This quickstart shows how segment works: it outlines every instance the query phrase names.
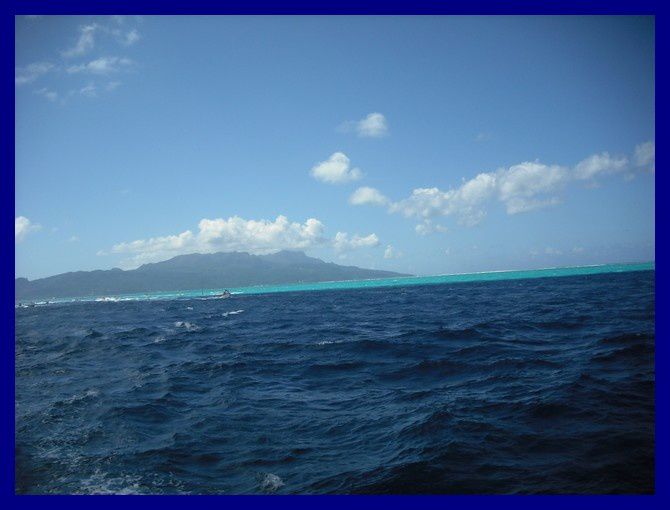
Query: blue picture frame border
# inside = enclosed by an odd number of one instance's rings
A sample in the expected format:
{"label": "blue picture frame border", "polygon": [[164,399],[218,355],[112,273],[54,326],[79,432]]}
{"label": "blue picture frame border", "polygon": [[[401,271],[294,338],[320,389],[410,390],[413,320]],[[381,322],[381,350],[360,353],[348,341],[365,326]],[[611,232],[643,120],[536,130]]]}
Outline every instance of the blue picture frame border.
{"label": "blue picture frame border", "polygon": [[[446,15],[450,14],[625,15],[654,15],[662,28],[656,31],[656,54],[666,55],[665,8],[662,1],[602,0],[457,0],[451,1],[441,0],[325,0],[319,1],[295,0],[275,1],[265,0],[218,2],[210,0],[102,0],[96,1],[74,0],[10,0],[0,6],[1,71],[0,222],[0,353],[0,497],[6,508],[88,508],[93,505],[102,508],[113,508],[121,504],[139,508],[148,505],[179,508],[185,505],[239,507],[320,508],[406,508],[416,506],[432,507],[562,509],[670,508],[670,398],[670,346],[666,335],[668,320],[662,312],[656,319],[656,445],[655,494],[647,496],[612,495],[508,496],[460,496],[454,495],[406,496],[126,496],[120,501],[117,496],[61,496],[15,495],[14,458],[14,268],[15,261],[11,238],[11,220],[15,209],[14,140],[15,112],[13,76],[15,64],[15,15],[38,14],[357,14],[401,14]],[[668,276],[662,257],[656,260],[656,308],[663,310],[667,299],[665,283]],[[655,107],[660,119],[666,118],[667,102],[665,98],[666,69],[655,65],[656,89],[662,91]],[[661,148],[659,171],[656,177],[656,189],[665,190],[668,177],[662,165],[663,157]],[[665,201],[656,201],[657,225],[664,226]],[[662,123],[656,130],[657,147],[663,147],[664,131]],[[663,254],[664,235],[657,236],[657,245]]]}

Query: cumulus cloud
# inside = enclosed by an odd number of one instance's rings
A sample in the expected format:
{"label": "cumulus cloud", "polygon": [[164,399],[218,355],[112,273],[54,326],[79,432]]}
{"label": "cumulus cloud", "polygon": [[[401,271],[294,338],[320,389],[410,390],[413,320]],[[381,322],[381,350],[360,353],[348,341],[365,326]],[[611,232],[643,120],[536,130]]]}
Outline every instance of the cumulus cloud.
{"label": "cumulus cloud", "polygon": [[160,261],[180,254],[193,253],[211,253],[219,251],[244,251],[255,254],[265,254],[284,249],[293,250],[304,250],[327,242],[323,236],[324,226],[318,219],[310,218],[303,223],[291,222],[281,214],[274,220],[247,220],[235,215],[226,219],[203,219],[198,223],[198,233],[187,230],[179,234],[125,242],[114,245],[111,251],[115,253],[132,255],[121,264],[126,268],[136,267],[144,263]]}
{"label": "cumulus cloud", "polygon": [[311,169],[311,175],[316,179],[323,182],[331,184],[339,184],[359,180],[362,176],[362,172],[357,168],[352,168],[348,157],[343,152],[335,152],[330,156],[328,160],[320,162]]}
{"label": "cumulus cloud", "polygon": [[376,112],[369,114],[363,119],[357,122],[356,128],[357,132],[360,137],[368,137],[377,138],[385,136],[388,134],[388,125],[385,116],[380,113]]}
{"label": "cumulus cloud", "polygon": [[574,178],[582,180],[587,180],[594,179],[602,175],[606,175],[620,172],[626,169],[628,162],[627,158],[623,157],[612,157],[606,152],[599,154],[595,154],[578,163],[574,169]]}
{"label": "cumulus cloud", "polygon": [[73,57],[82,56],[92,50],[95,45],[95,34],[99,27],[96,23],[79,27],[79,35],[74,46],[62,52],[63,57],[69,58]]}
{"label": "cumulus cloud", "polygon": [[38,224],[33,224],[27,217],[19,216],[15,218],[15,243],[23,242],[30,232],[38,231],[42,227]]}
{"label": "cumulus cloud", "polygon": [[569,178],[569,169],[556,165],[545,165],[538,162],[525,162],[505,170],[499,170],[497,174],[499,194],[499,198],[505,205],[508,214],[516,214],[533,210],[551,205],[555,205],[560,202],[557,197],[535,198],[539,195],[545,195],[555,193],[561,189]]}
{"label": "cumulus cloud", "polygon": [[[391,205],[390,211],[401,213],[407,217],[412,217],[421,219],[425,221],[437,216],[457,215],[459,223],[470,226],[478,224],[486,215],[481,206],[494,194],[498,180],[495,174],[482,173],[470,180],[465,182],[458,188],[443,191],[435,187],[431,188],[416,188],[409,197]],[[428,232],[424,228],[424,234]]]}
{"label": "cumulus cloud", "polygon": [[43,75],[55,69],[54,63],[46,62],[36,62],[26,66],[15,68],[15,85],[18,86],[33,82]]}
{"label": "cumulus cloud", "polygon": [[342,252],[367,247],[374,247],[378,246],[380,242],[378,236],[373,233],[366,236],[361,236],[357,234],[350,237],[348,233],[344,232],[337,232],[332,244],[338,252]]}
{"label": "cumulus cloud", "polygon": [[388,123],[384,115],[377,112],[368,114],[365,118],[355,121],[348,121],[339,126],[338,130],[345,132],[356,132],[359,137],[366,138],[380,138],[389,135]]}
{"label": "cumulus cloud", "polygon": [[[527,161],[491,172],[481,173],[471,179],[463,181],[459,186],[445,190],[435,187],[414,189],[408,197],[393,203],[377,190],[357,192],[350,199],[350,203],[366,203],[388,207],[389,212],[402,214],[406,217],[421,220],[414,228],[419,235],[446,231],[446,227],[434,223],[434,218],[453,215],[461,225],[475,226],[485,218],[487,205],[494,201],[502,204],[509,216],[561,204],[560,194],[569,183],[577,181],[588,181],[593,185],[597,178],[626,171],[628,167],[628,159],[622,156],[614,157],[605,152],[584,159],[573,168],[557,165],[549,165],[536,161]],[[653,164],[653,146],[644,145],[639,148],[639,166]],[[375,200],[376,195],[384,198]]]}
{"label": "cumulus cloud", "polygon": [[[284,216],[280,215],[274,220],[248,220],[235,216],[224,219],[202,219],[199,223],[197,232],[187,230],[179,234],[151,238],[119,243],[112,247],[111,253],[130,255],[120,263],[124,268],[133,268],[145,263],[161,261],[181,254],[194,253],[211,253],[221,251],[243,251],[255,254],[265,254],[284,249],[289,250],[304,250],[330,242],[338,253],[342,253],[361,248],[378,246],[380,242],[376,234],[362,236],[357,234],[352,236],[345,232],[337,232],[336,236],[330,240],[324,236],[324,226],[319,220],[312,218],[308,219],[303,223],[291,222]],[[101,250],[98,255],[107,255],[107,252]]]}
{"label": "cumulus cloud", "polygon": [[390,200],[378,190],[371,187],[360,187],[349,197],[349,202],[353,205],[362,205],[366,204],[379,205],[386,205]]}
{"label": "cumulus cloud", "polygon": [[635,152],[634,156],[635,160],[636,167],[642,167],[651,171],[651,172],[655,172],[655,141],[650,141],[645,143],[637,145],[635,148]]}
{"label": "cumulus cloud", "polygon": [[84,64],[74,65],[67,68],[67,72],[72,74],[77,73],[86,73],[104,75],[119,72],[129,68],[133,63],[133,61],[124,57],[101,57]]}

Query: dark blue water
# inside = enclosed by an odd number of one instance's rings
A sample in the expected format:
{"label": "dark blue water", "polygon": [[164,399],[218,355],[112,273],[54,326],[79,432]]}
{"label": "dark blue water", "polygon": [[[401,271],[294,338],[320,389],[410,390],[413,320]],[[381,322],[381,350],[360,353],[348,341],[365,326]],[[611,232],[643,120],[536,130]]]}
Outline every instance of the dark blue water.
{"label": "dark blue water", "polygon": [[654,271],[495,282],[239,296],[230,299],[77,303],[16,310],[16,489],[22,493],[651,493],[654,488]]}

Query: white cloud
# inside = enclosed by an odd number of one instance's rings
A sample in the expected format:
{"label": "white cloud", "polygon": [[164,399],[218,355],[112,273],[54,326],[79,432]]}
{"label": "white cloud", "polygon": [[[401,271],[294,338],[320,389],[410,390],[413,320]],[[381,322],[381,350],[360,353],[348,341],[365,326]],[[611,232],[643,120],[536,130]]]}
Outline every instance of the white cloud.
{"label": "white cloud", "polygon": [[[455,216],[460,224],[467,226],[474,226],[481,222],[486,215],[486,206],[491,202],[496,201],[502,204],[509,215],[523,213],[561,203],[560,192],[571,182],[578,180],[589,180],[594,186],[596,177],[624,171],[629,163],[625,157],[611,157],[607,152],[593,155],[577,164],[573,169],[558,165],[547,165],[537,161],[528,161],[492,172],[481,173],[469,180],[462,182],[460,186],[445,191],[435,187],[414,189],[409,197],[396,202],[389,202],[389,212],[402,214],[406,217],[423,220],[415,228],[417,234],[424,235],[437,231],[443,231],[447,229],[432,222],[434,218],[442,216]],[[642,157],[646,162],[650,159]]]}
{"label": "white cloud", "polygon": [[626,169],[628,162],[627,158],[623,157],[612,157],[606,152],[599,154],[595,154],[585,159],[576,165],[573,172],[576,179],[585,180],[595,179],[596,177],[620,172]]}
{"label": "white cloud", "polygon": [[101,57],[87,63],[70,66],[67,70],[68,73],[87,73],[103,75],[119,72],[128,68],[133,64],[133,61],[124,57]]}
{"label": "white cloud", "polygon": [[377,205],[386,205],[390,200],[378,190],[371,187],[360,187],[349,197],[349,202],[353,205],[362,205],[366,204]]}
{"label": "white cloud", "polygon": [[110,92],[116,90],[121,84],[121,82],[119,81],[114,81],[107,83],[107,85],[105,86],[105,90]]}
{"label": "white cloud", "polygon": [[58,93],[54,91],[47,88],[40,88],[42,89],[35,90],[35,94],[39,95],[43,97],[52,102],[58,101],[59,97]]}
{"label": "white cloud", "polygon": [[[408,217],[413,217],[425,220],[438,216],[457,215],[459,223],[470,226],[478,224],[485,217],[485,212],[482,208],[483,203],[490,198],[496,189],[497,179],[495,174],[482,173],[470,180],[463,183],[459,188],[443,191],[437,188],[416,188],[409,197],[391,205],[390,212],[399,212]],[[419,232],[427,233],[425,228],[419,227]]]}
{"label": "white cloud", "polygon": [[46,62],[36,62],[26,66],[15,68],[15,85],[18,86],[31,83],[41,76],[55,69],[54,63]]}
{"label": "white cloud", "polygon": [[650,141],[645,143],[637,145],[635,148],[635,162],[636,166],[641,167],[645,167],[651,171],[651,172],[655,172],[655,141]]}
{"label": "white cloud", "polygon": [[79,27],[79,36],[74,46],[62,52],[63,57],[69,58],[73,57],[82,56],[92,50],[95,44],[95,33],[99,26],[95,24],[90,24]]}
{"label": "white cloud", "polygon": [[88,97],[97,97],[97,90],[95,85],[93,84],[88,84],[80,89],[79,92],[81,94]]}
{"label": "white cloud", "polygon": [[359,137],[376,138],[380,138],[389,135],[388,123],[384,115],[377,112],[368,114],[365,118],[355,121],[347,121],[343,123],[338,127],[338,131],[345,132],[345,133],[356,132]]}
{"label": "white cloud", "polygon": [[516,214],[559,203],[556,196],[538,200],[535,196],[555,193],[567,182],[569,175],[567,168],[556,165],[545,165],[538,162],[525,162],[514,166],[506,170],[499,170],[498,175],[499,198],[505,204],[508,214]]}
{"label": "white cloud", "polygon": [[544,251],[545,251],[545,254],[550,255],[562,255],[562,251],[552,247],[546,247]]}
{"label": "white cloud", "polygon": [[77,242],[79,241],[79,237],[75,235],[73,235],[67,240],[70,242]]}
{"label": "white cloud", "polygon": [[367,115],[367,116],[356,123],[356,128],[357,132],[360,137],[368,137],[377,138],[386,136],[388,133],[388,125],[385,117],[382,113],[375,112]]}
{"label": "white cloud", "polygon": [[351,237],[345,232],[337,232],[332,244],[337,252],[342,252],[365,247],[375,247],[379,245],[379,239],[377,235],[373,233],[366,236],[361,236],[357,234]]}
{"label": "white cloud", "polygon": [[387,245],[387,246],[384,252],[384,259],[389,259],[398,258],[402,257],[402,252],[401,252],[396,249],[391,245]]}
{"label": "white cloud", "polygon": [[23,241],[27,236],[31,232],[37,231],[41,229],[41,226],[38,224],[34,224],[27,218],[23,216],[15,217],[15,243],[19,243]]}
{"label": "white cloud", "polygon": [[330,156],[328,160],[319,163],[311,169],[311,175],[316,179],[323,182],[334,184],[344,183],[357,180],[362,177],[362,172],[357,168],[352,168],[348,157],[343,152],[335,152]]}
{"label": "white cloud", "polygon": [[476,142],[480,142],[478,143],[489,141],[492,139],[492,135],[489,133],[485,132],[481,132],[476,135],[476,136],[474,140]]}
{"label": "white cloud", "polygon": [[302,223],[291,222],[284,216],[280,215],[274,220],[248,220],[235,216],[224,219],[203,219],[199,222],[197,234],[187,230],[179,234],[120,243],[113,246],[111,251],[115,253],[130,254],[131,258],[122,261],[122,265],[127,268],[136,267],[144,263],[163,260],[180,254],[195,253],[210,253],[220,251],[244,251],[256,254],[271,253],[282,249],[297,250],[307,249],[327,242],[323,235],[324,226],[319,220],[311,218]]}
{"label": "white cloud", "polygon": [[436,232],[443,233],[447,232],[448,228],[442,225],[434,223],[434,222],[426,218],[422,223],[415,225],[415,232],[420,235],[425,236]]}
{"label": "white cloud", "polygon": [[130,46],[134,44],[139,41],[141,37],[140,36],[139,32],[135,29],[133,29],[126,33],[123,38],[122,41],[125,46]]}

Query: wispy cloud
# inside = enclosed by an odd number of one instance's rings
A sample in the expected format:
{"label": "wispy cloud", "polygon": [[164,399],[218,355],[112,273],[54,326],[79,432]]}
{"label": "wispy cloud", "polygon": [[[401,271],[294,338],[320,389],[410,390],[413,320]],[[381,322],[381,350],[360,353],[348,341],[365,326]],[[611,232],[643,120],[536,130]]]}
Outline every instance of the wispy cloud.
{"label": "wispy cloud", "polygon": [[92,98],[97,97],[97,89],[95,85],[91,83],[89,83],[89,84],[83,87],[79,90],[79,93],[87,97],[91,97]]}
{"label": "wispy cloud", "polygon": [[108,82],[105,86],[105,90],[109,92],[116,90],[121,84],[121,82],[119,81],[110,81],[112,82]]}
{"label": "wispy cloud", "polygon": [[125,33],[122,39],[122,43],[126,46],[130,46],[138,42],[141,38],[140,34],[137,29],[133,29]]}
{"label": "wispy cloud", "polygon": [[362,172],[357,168],[351,166],[350,160],[343,152],[334,152],[328,159],[317,164],[311,169],[311,176],[320,181],[331,184],[341,184],[357,180],[362,177]]}
{"label": "wispy cloud", "polygon": [[109,56],[105,57],[101,57],[83,64],[75,65],[68,67],[67,72],[71,74],[78,73],[87,73],[101,75],[106,75],[119,72],[127,69],[134,63],[131,59],[124,57]]}
{"label": "wispy cloud", "polygon": [[[98,48],[98,39],[102,40],[104,36],[119,46],[127,47],[135,44],[142,39],[138,29],[133,27],[133,23],[141,21],[141,17],[131,16],[111,16],[104,21],[99,18],[94,22],[79,26],[72,46],[59,52],[61,64],[47,61],[36,62],[15,68],[15,83],[17,87],[35,82],[41,77],[49,73],[60,72],[60,77],[65,73],[71,75],[79,74],[83,75],[106,76],[133,69],[135,62],[126,56],[101,56],[83,61],[76,59],[86,56]],[[54,78],[48,82],[48,87],[41,87],[33,92],[53,102],[58,101],[64,104],[68,99],[78,95],[91,98],[100,96],[100,92],[109,92],[114,90],[120,85],[121,81],[110,81],[106,83],[83,83],[76,88],[55,81],[59,74],[54,74]]]}
{"label": "wispy cloud", "polygon": [[39,95],[39,96],[43,97],[52,102],[54,102],[58,101],[59,97],[58,93],[52,90],[45,87],[40,89],[35,90],[35,94]]}
{"label": "wispy cloud", "polygon": [[95,45],[95,33],[101,27],[94,23],[93,24],[85,25],[79,27],[77,40],[73,46],[61,52],[62,56],[66,58],[71,58],[85,55],[93,49]]}
{"label": "wispy cloud", "polygon": [[394,259],[402,257],[403,254],[392,246],[393,245],[387,245],[386,249],[385,247],[384,256],[383,254],[384,259]]}
{"label": "wispy cloud", "polygon": [[18,86],[34,82],[39,77],[55,69],[55,65],[46,61],[44,62],[36,62],[23,67],[17,67],[15,70],[15,85]]}
{"label": "wispy cloud", "polygon": [[636,166],[643,168],[655,173],[655,141],[650,141],[637,145],[635,148],[635,152],[634,157]]}
{"label": "wispy cloud", "polygon": [[438,224],[428,219],[424,219],[422,223],[417,224],[415,227],[415,231],[418,235],[425,236],[437,232],[442,233],[446,233],[448,230],[448,228],[440,224]]}

